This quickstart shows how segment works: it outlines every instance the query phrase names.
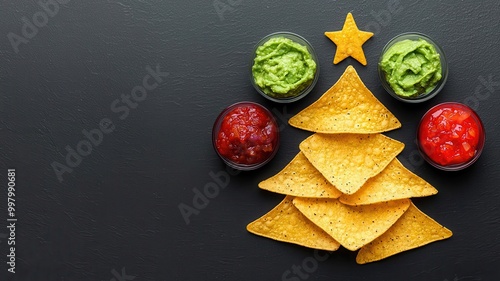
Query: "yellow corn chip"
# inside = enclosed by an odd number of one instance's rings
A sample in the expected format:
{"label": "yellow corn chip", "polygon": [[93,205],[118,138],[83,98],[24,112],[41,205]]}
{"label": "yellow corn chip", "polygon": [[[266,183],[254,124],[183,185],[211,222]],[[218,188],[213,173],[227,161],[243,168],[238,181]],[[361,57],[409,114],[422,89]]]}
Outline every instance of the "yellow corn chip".
{"label": "yellow corn chip", "polygon": [[438,193],[438,191],[430,184],[404,167],[396,157],[388,166],[377,175],[370,179],[355,193],[351,195],[342,195],[339,199],[342,203],[350,205],[363,205],[406,198],[430,196]]}
{"label": "yellow corn chip", "polygon": [[384,132],[399,128],[401,127],[401,123],[371,92],[364,84],[353,67],[349,65],[340,79],[315,102],[288,120],[290,125],[297,128],[309,131],[323,133],[359,133],[363,134]]}
{"label": "yellow corn chip", "polygon": [[404,199],[368,205],[358,206],[350,206],[342,204],[336,199],[303,198],[297,197],[292,201],[296,208],[307,217],[311,221],[325,231],[343,246],[352,251],[356,250],[372,241],[381,235],[391,227],[403,214],[410,205],[410,199]]}
{"label": "yellow corn chip", "polygon": [[359,190],[364,183],[370,178],[381,172],[404,148],[404,144],[381,134],[322,134],[316,133],[299,144],[300,149],[315,168],[334,186],[343,193],[348,194],[352,194]]}
{"label": "yellow corn chip", "polygon": [[325,32],[325,35],[337,45],[337,48],[333,62],[335,65],[341,61],[350,56],[357,60],[363,65],[367,64],[366,58],[363,51],[362,46],[367,40],[373,36],[373,32],[360,31],[357,26],[351,13],[348,13],[343,27],[341,31],[329,32]]}
{"label": "yellow corn chip", "polygon": [[248,231],[257,235],[262,236],[276,240],[301,245],[307,247],[331,251],[335,251],[339,248],[340,244],[327,234],[320,228],[307,219],[303,214],[296,209],[292,203],[294,197],[290,196],[286,196],[284,200],[269,212],[260,218],[248,224],[247,229]]}
{"label": "yellow corn chip", "polygon": [[419,247],[430,243],[448,238],[452,236],[452,231],[441,225],[422,212],[412,203],[405,213],[388,231],[372,242],[360,249],[356,258],[358,265],[380,260],[398,253]]}
{"label": "yellow corn chip", "polygon": [[337,189],[327,180],[323,176],[307,159],[302,152],[299,152],[286,167],[277,174],[259,183],[260,188],[273,192],[295,196],[304,197],[337,198],[343,194]]}

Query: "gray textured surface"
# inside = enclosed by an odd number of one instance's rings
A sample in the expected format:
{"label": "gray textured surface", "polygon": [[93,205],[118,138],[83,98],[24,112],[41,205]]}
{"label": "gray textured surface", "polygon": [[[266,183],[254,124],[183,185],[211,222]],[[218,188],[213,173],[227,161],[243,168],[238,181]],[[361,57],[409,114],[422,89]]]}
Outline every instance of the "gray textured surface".
{"label": "gray textured surface", "polygon": [[[2,1],[0,12],[0,165],[2,191],[0,195],[0,234],[6,233],[6,168],[16,168],[18,189],[17,274],[6,273],[7,243],[0,235],[0,280],[188,280],[283,280],[284,273],[304,263],[309,272],[286,275],[291,280],[486,280],[495,280],[500,274],[500,221],[498,119],[500,104],[499,42],[500,6],[498,1],[258,1],[133,1],[72,1],[59,5],[59,9],[28,43],[20,44],[17,54],[6,36],[11,32],[22,35],[23,17],[30,19],[43,8],[34,1]],[[312,250],[251,235],[245,231],[246,224],[266,212],[283,198],[258,189],[257,183],[279,171],[298,151],[298,143],[310,134],[289,127],[283,121],[315,100],[334,83],[349,64],[354,66],[367,86],[402,122],[403,128],[387,134],[404,142],[407,146],[399,157],[410,169],[436,186],[440,192],[436,196],[415,200],[418,207],[455,232],[451,239],[398,255],[381,262],[360,266],[355,264],[355,253],[342,250],[331,254],[327,260],[315,262]],[[230,176],[228,185],[186,224],[178,208],[181,203],[193,205],[194,189],[201,190],[213,180],[211,174],[226,170],[212,149],[210,137],[212,122],[225,106],[244,99],[261,103],[283,119],[281,148],[273,161],[260,170]],[[253,45],[266,34],[283,30],[298,33],[310,41],[318,53],[321,70],[319,82],[311,94],[299,102],[283,106],[269,102],[256,93],[249,82],[249,66]],[[440,95],[428,102],[417,105],[402,104],[385,93],[377,78],[376,63],[383,45],[393,36],[406,31],[419,31],[429,35],[442,45],[448,57],[450,74],[448,82]],[[422,114],[433,105],[445,101],[473,102],[478,96],[475,106],[486,127],[487,139],[484,153],[476,164],[461,173],[441,172],[412,158],[417,150],[414,141],[416,127]],[[359,27],[377,33],[364,46],[369,65],[365,68],[351,58],[333,66],[334,45],[322,33],[340,29],[349,10],[353,13]],[[96,129],[103,118],[109,118],[115,127],[72,172],[64,174],[62,183],[58,180],[51,166],[54,161],[64,163],[67,145],[74,148],[84,137],[82,130]],[[139,85],[148,73],[145,68],[158,66],[170,74],[125,116],[111,109],[113,102]],[[473,94],[482,85],[481,79],[495,81],[490,93]],[[397,11],[387,14],[390,4],[396,3]]]}

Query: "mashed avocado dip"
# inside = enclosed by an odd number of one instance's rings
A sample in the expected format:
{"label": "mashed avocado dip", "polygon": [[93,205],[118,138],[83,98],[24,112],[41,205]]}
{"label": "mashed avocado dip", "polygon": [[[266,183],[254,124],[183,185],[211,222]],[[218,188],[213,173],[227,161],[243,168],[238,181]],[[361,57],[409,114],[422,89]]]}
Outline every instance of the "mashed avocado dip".
{"label": "mashed avocado dip", "polygon": [[267,95],[274,98],[288,98],[296,96],[303,90],[312,83],[315,75],[317,66],[311,54],[306,47],[287,38],[283,37],[273,37],[257,48],[252,69],[253,78],[256,85]]}
{"label": "mashed avocado dip", "polygon": [[406,98],[412,98],[430,92],[442,78],[442,69],[440,57],[435,48],[432,44],[421,38],[417,40],[406,39],[398,42],[393,45],[384,53],[380,62],[380,66],[385,75],[385,79],[397,95]]}

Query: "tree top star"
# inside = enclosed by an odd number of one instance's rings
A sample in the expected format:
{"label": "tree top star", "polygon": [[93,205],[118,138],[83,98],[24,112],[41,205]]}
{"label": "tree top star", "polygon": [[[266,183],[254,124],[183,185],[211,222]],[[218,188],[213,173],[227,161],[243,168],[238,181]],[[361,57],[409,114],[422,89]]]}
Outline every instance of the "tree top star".
{"label": "tree top star", "polygon": [[341,31],[325,32],[326,36],[337,45],[337,48],[333,62],[335,64],[337,64],[346,58],[350,56],[355,59],[363,65],[367,64],[366,58],[363,51],[362,46],[367,40],[373,36],[373,33],[359,30],[357,26],[351,13],[348,13],[343,27]]}

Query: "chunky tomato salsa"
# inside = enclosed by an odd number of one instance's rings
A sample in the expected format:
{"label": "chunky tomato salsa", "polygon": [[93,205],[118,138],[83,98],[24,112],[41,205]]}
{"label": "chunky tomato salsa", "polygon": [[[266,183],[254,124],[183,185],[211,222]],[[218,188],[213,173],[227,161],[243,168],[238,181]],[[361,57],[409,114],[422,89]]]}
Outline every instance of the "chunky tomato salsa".
{"label": "chunky tomato salsa", "polygon": [[458,103],[444,103],[434,107],[425,114],[419,127],[418,138],[420,149],[433,161],[440,166],[460,165],[468,162],[476,156],[484,141],[484,132],[481,122],[475,112],[465,105]]}
{"label": "chunky tomato salsa", "polygon": [[247,102],[243,102],[231,106],[218,117],[223,119],[217,121],[214,129],[216,133],[214,143],[216,149],[220,156],[226,160],[239,165],[256,165],[264,162],[274,155],[277,148],[279,139],[277,123],[271,113],[266,109],[258,104]]}

